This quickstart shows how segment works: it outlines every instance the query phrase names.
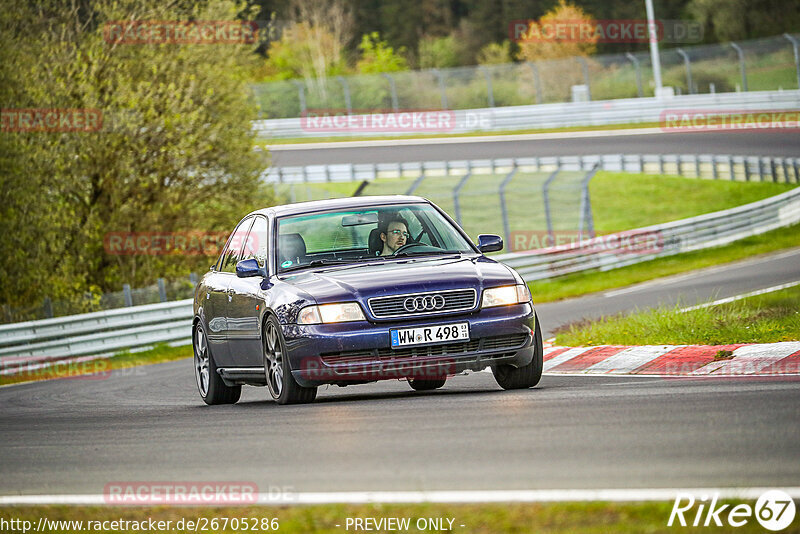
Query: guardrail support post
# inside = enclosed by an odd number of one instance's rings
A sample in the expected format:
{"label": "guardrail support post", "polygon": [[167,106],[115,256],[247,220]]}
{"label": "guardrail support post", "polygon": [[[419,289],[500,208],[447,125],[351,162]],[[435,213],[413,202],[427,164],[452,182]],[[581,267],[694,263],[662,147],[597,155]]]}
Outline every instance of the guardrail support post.
{"label": "guardrail support post", "polygon": [[381,73],[382,76],[389,81],[391,94],[392,106],[393,109],[396,113],[399,109],[399,106],[396,85],[394,78],[388,73]]}
{"label": "guardrail support post", "polygon": [[291,80],[293,84],[297,87],[298,91],[298,97],[300,105],[301,114],[307,111],[305,92],[305,88],[303,83],[297,80]]}
{"label": "guardrail support post", "polygon": [[467,172],[461,179],[453,190],[454,212],[457,224],[462,227],[462,222],[460,206],[460,193],[467,181],[471,176],[472,172],[471,168],[471,164],[468,160],[467,166],[468,164]]}
{"label": "guardrail support post", "polygon": [[765,174],[764,170],[763,157],[759,156],[757,158],[758,163],[759,181],[761,182],[765,181]]}
{"label": "guardrail support post", "polygon": [[701,169],[699,157],[696,153],[694,156],[695,171],[696,175],[697,178],[701,178]]}
{"label": "guardrail support post", "polygon": [[735,175],[734,159],[732,155],[728,156],[729,171],[730,181],[735,181],[736,178]]}
{"label": "guardrail support post", "polygon": [[798,46],[798,42],[793,36],[788,33],[782,34],[792,45],[798,85],[798,89],[800,89],[800,51]]}
{"label": "guardrail support post", "polygon": [[167,297],[165,285],[165,282],[163,278],[158,278],[157,281],[160,302],[165,302],[167,301]]}
{"label": "guardrail support post", "polygon": [[560,171],[560,164],[551,174],[544,183],[542,187],[545,213],[548,235],[551,247],[555,244],[555,240],[549,202],[549,188],[552,182],[557,176]]}
{"label": "guardrail support post", "polygon": [[352,114],[352,108],[351,97],[350,93],[349,86],[346,80],[343,76],[340,75],[335,78],[341,83],[343,89],[346,109],[348,115]]}
{"label": "guardrail support post", "polygon": [[688,90],[688,94],[693,94],[695,93],[693,85],[691,69],[691,62],[689,57],[687,53],[681,48],[675,48],[676,52],[683,58],[685,67],[687,80]]}
{"label": "guardrail support post", "polygon": [[659,174],[664,176],[665,172],[665,164],[663,154],[659,154],[658,156],[659,160]]}
{"label": "guardrail support post", "polygon": [[124,305],[125,307],[129,307],[133,306],[131,288],[129,284],[124,284],[123,287]]}
{"label": "guardrail support post", "polygon": [[794,158],[793,161],[794,174],[795,178],[795,183],[800,183],[800,167],[798,163],[798,158]]}
{"label": "guardrail support post", "polygon": [[531,62],[526,62],[530,69],[532,73],[534,81],[536,98],[536,104],[541,104],[543,101],[543,96],[540,77],[539,73],[538,68],[535,63]]}
{"label": "guardrail support post", "polygon": [[635,70],[638,96],[643,98],[643,90],[641,72],[640,63],[638,59],[630,52],[626,52],[626,57],[633,63]]}
{"label": "guardrail support post", "polygon": [[711,155],[711,159],[712,175],[714,180],[718,180],[719,178],[717,162],[717,159],[715,155]]}
{"label": "guardrail support post", "polygon": [[444,75],[437,69],[432,69],[431,71],[437,78],[440,91],[441,102],[441,106],[443,110],[448,109],[448,104],[444,79]]}
{"label": "guardrail support post", "polygon": [[778,183],[777,168],[774,156],[770,158],[770,164],[773,183]]}
{"label": "guardrail support post", "polygon": [[737,53],[739,61],[743,92],[748,92],[746,69],[744,53],[742,49],[739,45],[734,42],[731,42],[730,45]]}
{"label": "guardrail support post", "polygon": [[487,95],[488,103],[489,107],[495,107],[492,83],[491,78],[491,74],[486,66],[479,66],[478,69],[483,72],[486,80],[487,91]]}
{"label": "guardrail support post", "polygon": [[510,227],[505,195],[505,190],[507,186],[516,174],[518,169],[515,161],[512,169],[506,176],[500,185],[499,190],[499,195],[501,211],[503,221],[504,233],[508,249],[511,250],[511,244]]}

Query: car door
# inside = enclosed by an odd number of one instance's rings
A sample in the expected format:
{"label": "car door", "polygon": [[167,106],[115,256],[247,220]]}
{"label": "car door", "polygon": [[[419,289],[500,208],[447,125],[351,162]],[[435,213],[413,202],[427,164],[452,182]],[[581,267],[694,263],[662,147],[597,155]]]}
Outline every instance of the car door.
{"label": "car door", "polygon": [[[263,365],[261,344],[260,319],[264,303],[260,295],[263,277],[240,278],[233,276],[228,287],[228,343],[233,362],[239,367],[258,367]],[[262,216],[256,216],[244,244],[244,250],[240,260],[256,258],[261,266],[265,266],[269,249],[268,242],[268,220]]]}
{"label": "car door", "polygon": [[228,343],[228,315],[229,289],[231,280],[235,277],[235,265],[242,253],[244,244],[243,233],[245,236],[252,222],[252,216],[240,222],[229,238],[214,270],[206,276],[206,293],[204,303],[204,307],[207,323],[209,346],[218,367],[230,367],[235,365],[232,358]]}

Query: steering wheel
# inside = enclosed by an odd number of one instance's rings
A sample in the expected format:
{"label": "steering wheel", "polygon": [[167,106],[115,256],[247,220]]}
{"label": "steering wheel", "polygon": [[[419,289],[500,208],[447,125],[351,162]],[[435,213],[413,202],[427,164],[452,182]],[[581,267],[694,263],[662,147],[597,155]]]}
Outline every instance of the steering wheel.
{"label": "steering wheel", "polygon": [[399,253],[414,247],[424,245],[423,243],[415,242],[409,242],[395,250],[393,254],[396,255]]}

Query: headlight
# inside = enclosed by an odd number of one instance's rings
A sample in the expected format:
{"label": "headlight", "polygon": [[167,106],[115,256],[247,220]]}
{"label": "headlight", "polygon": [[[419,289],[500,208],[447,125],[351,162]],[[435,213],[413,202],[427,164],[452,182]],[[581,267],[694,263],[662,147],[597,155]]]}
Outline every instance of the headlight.
{"label": "headlight", "polygon": [[527,286],[523,284],[518,285],[500,287],[483,290],[482,308],[507,305],[511,305],[521,303],[525,303],[531,300],[531,295]]}
{"label": "headlight", "polygon": [[304,308],[299,312],[297,323],[302,324],[334,323],[365,320],[364,315],[360,307],[357,303],[340,303],[338,304],[312,305]]}

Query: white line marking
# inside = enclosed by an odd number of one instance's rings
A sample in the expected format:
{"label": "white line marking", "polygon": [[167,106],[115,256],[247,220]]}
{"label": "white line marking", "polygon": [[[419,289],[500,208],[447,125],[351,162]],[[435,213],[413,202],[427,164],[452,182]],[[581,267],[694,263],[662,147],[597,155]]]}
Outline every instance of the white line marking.
{"label": "white line marking", "polygon": [[549,360],[544,362],[543,371],[547,371],[556,366],[582,354],[595,347],[575,347],[577,348],[572,348],[556,356]]}
{"label": "white line marking", "polygon": [[629,373],[635,369],[675,349],[677,346],[667,345],[669,346],[643,346],[631,347],[611,356],[587,368],[584,372],[589,374],[593,373],[598,374],[624,374]]}
{"label": "white line marking", "polygon": [[705,303],[680,309],[679,312],[686,312],[732,302],[750,297],[769,293],[789,288],[800,285],[800,281],[795,281],[750,292]]}
{"label": "white line marking", "polygon": [[[317,492],[291,493],[278,495],[267,493],[259,493],[257,503],[263,505],[297,505],[341,503],[348,504],[379,503],[487,503],[510,502],[581,502],[602,501],[625,502],[658,501],[673,501],[681,491],[695,494],[718,494],[721,499],[755,500],[767,490],[780,489],[795,499],[800,498],[800,487],[787,487],[781,488],[769,487],[735,488],[655,488],[508,490],[387,491]],[[105,495],[83,495],[65,494],[61,495],[24,495],[0,496],[0,506],[19,505],[105,505]],[[253,503],[241,503],[241,505],[250,505]]]}
{"label": "white line marking", "polygon": [[332,148],[363,148],[389,146],[404,146],[442,144],[457,144],[518,141],[609,137],[637,135],[664,134],[668,133],[658,128],[632,128],[634,129],[614,130],[580,131],[522,134],[452,137],[443,137],[404,139],[387,139],[360,141],[341,141],[310,143],[294,143],[265,145],[268,150],[275,151],[306,150]]}

